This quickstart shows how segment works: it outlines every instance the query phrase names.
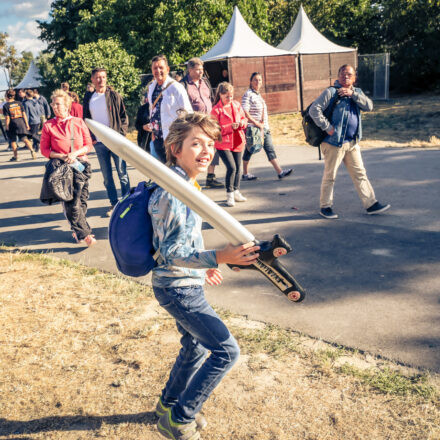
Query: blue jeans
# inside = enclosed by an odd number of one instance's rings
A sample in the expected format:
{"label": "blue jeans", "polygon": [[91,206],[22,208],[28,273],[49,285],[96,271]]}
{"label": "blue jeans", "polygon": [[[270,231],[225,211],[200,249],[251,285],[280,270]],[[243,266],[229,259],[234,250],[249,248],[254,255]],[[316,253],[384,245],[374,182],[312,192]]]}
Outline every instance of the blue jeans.
{"label": "blue jeans", "polygon": [[101,142],[97,142],[94,147],[96,152],[104,179],[104,185],[106,189],[108,197],[112,206],[116,205],[118,201],[117,192],[113,177],[111,159],[112,157],[114,162],[121,186],[121,196],[123,197],[130,189],[130,185],[129,178],[126,167],[126,162],[110,150]]}
{"label": "blue jeans", "polygon": [[166,162],[166,153],[164,145],[164,140],[162,139],[156,139],[153,141],[151,141],[150,146],[150,151],[151,155],[160,161],[165,164]]}
{"label": "blue jeans", "polygon": [[[153,286],[154,293],[160,305],[171,315],[175,318],[178,330],[182,335],[180,342],[182,346],[165,387],[162,392],[162,401],[165,406],[172,406],[172,419],[179,423],[188,423],[192,421],[214,389],[238,359],[240,352],[237,342],[228,329],[206,300],[202,286],[192,286],[161,288]],[[206,359],[209,350],[212,354]]]}

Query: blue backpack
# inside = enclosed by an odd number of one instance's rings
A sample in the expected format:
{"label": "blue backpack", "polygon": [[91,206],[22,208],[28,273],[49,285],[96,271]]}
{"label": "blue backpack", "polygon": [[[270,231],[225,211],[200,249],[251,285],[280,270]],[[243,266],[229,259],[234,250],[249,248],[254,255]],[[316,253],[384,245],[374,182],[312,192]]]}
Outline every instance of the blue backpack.
{"label": "blue backpack", "polygon": [[138,184],[136,188],[131,188],[130,192],[122,199],[118,202],[113,211],[109,225],[109,239],[112,251],[119,271],[128,276],[137,277],[143,276],[149,273],[157,264],[157,255],[152,243],[153,237],[153,231],[151,218],[148,212],[148,206],[149,200],[153,192],[158,186],[153,182],[147,183],[143,181]]}

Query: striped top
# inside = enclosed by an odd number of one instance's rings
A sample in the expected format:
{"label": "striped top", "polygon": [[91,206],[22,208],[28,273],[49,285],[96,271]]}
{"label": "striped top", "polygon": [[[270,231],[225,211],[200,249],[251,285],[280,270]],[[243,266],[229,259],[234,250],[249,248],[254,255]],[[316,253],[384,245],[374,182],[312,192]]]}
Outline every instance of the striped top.
{"label": "striped top", "polygon": [[[261,121],[263,116],[263,109],[264,111],[264,128],[269,131],[269,126],[267,108],[266,104],[261,94],[257,92],[250,87],[243,96],[242,99],[242,106],[245,111],[249,113],[252,118],[257,121]],[[254,125],[250,121],[248,125]]]}

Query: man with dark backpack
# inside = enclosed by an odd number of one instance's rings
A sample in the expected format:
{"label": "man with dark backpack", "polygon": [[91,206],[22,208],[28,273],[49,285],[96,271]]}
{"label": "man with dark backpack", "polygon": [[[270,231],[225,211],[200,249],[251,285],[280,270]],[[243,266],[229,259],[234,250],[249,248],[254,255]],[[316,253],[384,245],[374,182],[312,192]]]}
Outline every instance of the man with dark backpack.
{"label": "man with dark backpack", "polygon": [[[326,133],[321,145],[321,149],[324,155],[325,165],[321,186],[320,203],[320,215],[328,219],[338,218],[337,214],[333,212],[333,190],[338,168],[343,161],[345,164],[364,207],[369,215],[378,214],[390,209],[390,204],[382,205],[377,200],[373,189],[368,179],[361,156],[359,142],[362,136],[361,111],[370,111],[374,108],[372,101],[363,93],[361,89],[353,86],[356,80],[355,69],[349,65],[342,65],[338,72],[338,78],[333,87],[325,89],[310,107],[309,113],[315,124]],[[326,114],[326,109],[334,102],[331,115]]]}

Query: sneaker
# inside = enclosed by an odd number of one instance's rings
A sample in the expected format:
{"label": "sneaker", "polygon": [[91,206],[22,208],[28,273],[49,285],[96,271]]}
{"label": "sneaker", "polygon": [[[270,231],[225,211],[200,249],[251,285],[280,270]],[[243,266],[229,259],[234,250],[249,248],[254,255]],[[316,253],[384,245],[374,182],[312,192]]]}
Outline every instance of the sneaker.
{"label": "sneaker", "polygon": [[94,235],[89,235],[85,237],[84,240],[88,247],[90,247],[94,246],[97,242]]}
{"label": "sneaker", "polygon": [[206,181],[205,186],[208,188],[223,188],[224,186],[225,185],[214,176],[216,175],[208,175],[206,179]]}
{"label": "sneaker", "polygon": [[111,206],[106,213],[107,218],[108,217],[111,217],[112,214],[114,209],[114,206]]}
{"label": "sneaker", "polygon": [[[159,400],[156,406],[155,413],[156,417],[159,418],[165,414],[171,407],[168,407],[164,405],[163,404],[160,397]],[[197,430],[203,430],[207,425],[207,421],[203,415],[199,413],[195,415],[195,421],[197,426]]]}
{"label": "sneaker", "polygon": [[256,176],[252,174],[245,174],[243,175],[242,176],[242,180],[248,180],[248,181],[257,179],[257,176]]}
{"label": "sneaker", "polygon": [[18,158],[14,156],[10,158],[9,161],[14,162],[18,161]]}
{"label": "sneaker", "polygon": [[200,435],[197,430],[197,426],[195,421],[188,423],[177,423],[172,420],[171,415],[171,411],[169,408],[159,419],[157,423],[157,427],[160,433],[165,437],[169,439],[176,440],[200,440]]}
{"label": "sneaker", "polygon": [[227,206],[231,207],[235,206],[235,201],[234,192],[228,192],[227,195],[227,200],[226,202]]}
{"label": "sneaker", "polygon": [[321,208],[320,213],[321,216],[328,219],[337,219],[338,217],[339,216],[335,213],[333,211],[331,207],[326,207],[328,208]]}
{"label": "sneaker", "polygon": [[283,170],[279,175],[278,173],[278,178],[280,179],[284,179],[283,178],[290,175],[293,171],[293,169],[286,169],[288,170]]}
{"label": "sneaker", "polygon": [[234,193],[234,200],[237,202],[243,202],[247,201],[247,198],[242,195],[239,190],[235,190]]}
{"label": "sneaker", "polygon": [[381,213],[386,211],[392,206],[389,204],[383,205],[378,202],[375,202],[374,204],[367,209],[367,215],[373,215]]}

